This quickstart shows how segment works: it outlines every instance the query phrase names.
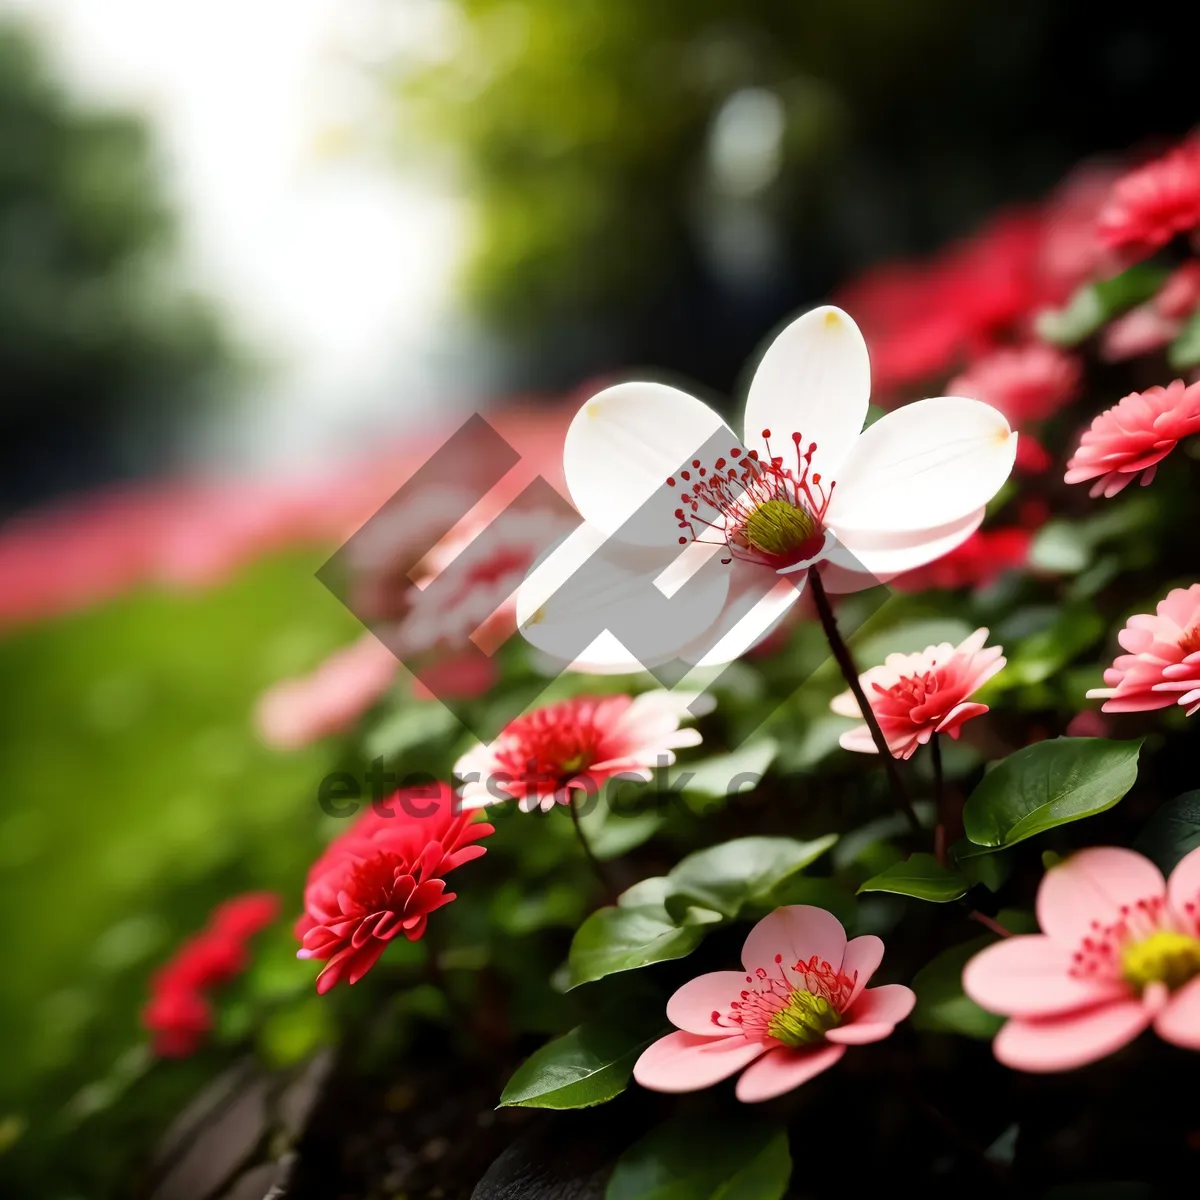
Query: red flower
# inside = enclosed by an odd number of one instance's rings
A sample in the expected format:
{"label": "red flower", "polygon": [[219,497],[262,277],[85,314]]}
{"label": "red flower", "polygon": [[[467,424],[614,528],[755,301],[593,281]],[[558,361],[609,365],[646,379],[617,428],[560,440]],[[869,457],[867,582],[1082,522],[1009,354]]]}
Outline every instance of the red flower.
{"label": "red flower", "polygon": [[461,812],[451,788],[440,784],[432,789],[405,789],[370,809],[328,847],[310,870],[305,891],[305,912],[294,929],[303,946],[297,957],[324,960],[326,965],[316,980],[317,992],[323,994],[343,979],[353,985],[369,971],[394,937],[401,935],[413,942],[424,934],[429,914],[453,900],[456,894],[445,891],[445,874],[485,853],[485,848],[475,844],[495,831],[491,825],[474,820],[474,814]]}
{"label": "red flower", "polygon": [[187,1057],[199,1048],[212,1025],[212,1015],[210,1005],[199,992],[183,989],[169,989],[155,992],[142,1014],[143,1025],[154,1034],[154,1051],[162,1057]]}
{"label": "red flower", "polygon": [[141,1014],[143,1024],[154,1036],[154,1052],[166,1057],[183,1057],[197,1050],[212,1024],[211,1008],[203,993],[232,979],[246,969],[249,959],[246,941],[275,919],[279,911],[279,899],[270,893],[247,893],[224,902],[213,911],[204,929],[180,945],[174,956],[151,977],[151,999]]}
{"label": "red flower", "polygon": [[279,897],[271,892],[245,893],[227,900],[215,909],[210,918],[209,925],[213,930],[239,940],[251,937],[272,923],[279,916],[280,904]]}
{"label": "red flower", "polygon": [[968,370],[947,383],[947,394],[971,397],[988,403],[1000,410],[1014,427],[1043,420],[1076,396],[1080,378],[1080,366],[1075,358],[1050,346],[1031,344],[1024,346],[1000,349],[975,361]]}
{"label": "red flower", "polygon": [[1027,561],[1033,534],[1028,528],[1010,527],[993,530],[979,530],[959,546],[933,563],[902,574],[891,581],[891,585],[901,591],[919,591],[933,588],[950,590],[965,587],[985,587],[994,582],[1007,570],[1023,567]]}
{"label": "red flower", "polygon": [[1130,257],[1146,257],[1178,235],[1200,226],[1200,140],[1192,139],[1176,147],[1163,156],[1128,173],[1116,182],[1098,218],[1098,233],[1105,245]]}
{"label": "red flower", "polygon": [[654,766],[674,764],[676,749],[700,744],[701,736],[695,729],[680,729],[680,722],[694,715],[688,707],[698,698],[695,692],[657,690],[639,695],[578,696],[532,711],[510,722],[490,744],[481,744],[464,754],[455,766],[455,775],[463,779],[462,802],[467,809],[516,798],[522,811],[549,811],[557,803],[570,805],[576,790],[594,797],[603,783],[616,777],[650,780]]}

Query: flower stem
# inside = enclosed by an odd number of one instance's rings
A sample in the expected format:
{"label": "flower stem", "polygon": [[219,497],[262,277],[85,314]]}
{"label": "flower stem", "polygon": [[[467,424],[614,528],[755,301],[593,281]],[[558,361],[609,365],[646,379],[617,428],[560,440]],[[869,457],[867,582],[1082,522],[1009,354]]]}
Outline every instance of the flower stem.
{"label": "flower stem", "polygon": [[577,805],[577,801],[581,793],[578,788],[572,788],[568,807],[577,838],[586,859],[609,899],[615,899],[617,891],[607,870],[596,856],[583,829]]}
{"label": "flower stem", "polygon": [[930,746],[934,779],[934,794],[937,822],[934,838],[934,849],[937,860],[940,864],[945,865],[946,857],[947,822],[946,799],[940,737],[935,731],[930,740]]}
{"label": "flower stem", "polygon": [[992,918],[988,917],[977,910],[972,910],[968,915],[969,919],[973,919],[991,931],[1002,937],[1008,937],[1012,936],[1012,931],[1008,929]]}
{"label": "flower stem", "polygon": [[889,778],[894,798],[915,832],[919,833],[921,827],[902,779],[895,759],[891,753],[876,716],[865,695],[853,657],[838,628],[834,614],[817,569],[810,566],[808,573],[808,581],[821,624],[832,653],[860,709]]}

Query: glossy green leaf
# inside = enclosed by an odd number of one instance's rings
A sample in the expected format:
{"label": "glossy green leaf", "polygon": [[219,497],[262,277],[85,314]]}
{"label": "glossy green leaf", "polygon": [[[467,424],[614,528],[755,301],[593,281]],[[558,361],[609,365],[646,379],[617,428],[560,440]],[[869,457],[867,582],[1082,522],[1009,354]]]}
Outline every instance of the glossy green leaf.
{"label": "glossy green leaf", "polygon": [[631,1023],[616,1024],[596,1021],[583,1024],[540,1048],[515,1071],[500,1097],[500,1106],[512,1106],[557,1109],[585,1108],[607,1102],[626,1089],[636,1058],[659,1032],[659,1028]]}
{"label": "glossy green leaf", "polygon": [[1167,277],[1165,269],[1142,262],[1109,279],[1083,285],[1072,296],[1063,309],[1043,311],[1036,319],[1036,331],[1043,340],[1061,346],[1074,346],[1090,337],[1115,316],[1151,298],[1158,290]]}
{"label": "glossy green leaf", "polygon": [[792,1167],[786,1130],[759,1118],[738,1114],[722,1117],[679,1116],[654,1129],[620,1156],[608,1184],[604,1200],[781,1200],[787,1191]]}
{"label": "glossy green leaf", "polygon": [[[687,956],[703,939],[705,925],[722,921],[721,914],[693,907],[677,922],[669,915],[661,899],[644,899],[649,890],[640,884],[641,892],[633,888],[623,896],[617,906],[600,908],[586,919],[573,939],[568,958],[570,988],[616,973]],[[666,881],[657,879],[646,883],[658,883]]]}
{"label": "glossy green leaf", "polygon": [[1168,362],[1174,368],[1182,370],[1200,364],[1200,308],[1188,320],[1181,331],[1169,347],[1167,353]]}
{"label": "glossy green leaf", "polygon": [[1058,738],[1029,745],[1004,759],[988,773],[968,799],[964,808],[964,830],[970,842],[987,847],[1009,846],[1060,825],[1102,812],[1116,804],[1131,788],[1136,779],[1141,740],[1120,742],[1094,738]]}
{"label": "glossy green leaf", "polygon": [[1200,847],[1200,789],[1181,794],[1158,809],[1134,842],[1134,848],[1154,861],[1167,876],[1185,855]]}
{"label": "glossy green leaf", "polygon": [[933,855],[926,853],[915,853],[903,862],[895,864],[862,884],[857,892],[882,892],[912,897],[936,903],[945,903],[961,898],[969,889],[969,882],[959,871],[939,863]]}
{"label": "glossy green leaf", "polygon": [[837,835],[827,836],[807,842],[785,837],[749,837],[734,840],[688,855],[669,873],[666,908],[677,919],[693,904],[719,913],[726,919],[735,919],[747,905],[768,895],[788,878],[804,868],[835,844]]}

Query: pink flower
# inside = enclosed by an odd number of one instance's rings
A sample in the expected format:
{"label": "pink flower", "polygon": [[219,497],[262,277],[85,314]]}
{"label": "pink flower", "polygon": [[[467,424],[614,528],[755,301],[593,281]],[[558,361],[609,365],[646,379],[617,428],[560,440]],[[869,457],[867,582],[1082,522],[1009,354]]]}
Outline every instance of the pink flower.
{"label": "pink flower", "polygon": [[[989,632],[982,627],[956,648],[945,642],[914,654],[890,654],[883,665],[868,670],[861,677],[861,683],[894,757],[908,759],[936,733],[946,733],[956,739],[964,722],[989,711],[987,706],[967,700],[976,690],[1003,668],[1006,662],[1000,647],[983,648]],[[841,735],[840,744],[847,750],[868,753],[877,752],[865,722]],[[852,693],[848,690],[831,701],[833,711],[844,716],[861,717],[861,711]]]}
{"label": "pink flower", "polygon": [[1152,353],[1173,341],[1182,327],[1181,321],[1163,314],[1153,302],[1139,306],[1125,313],[1110,323],[1102,332],[1101,357],[1108,362],[1118,362]]}
{"label": "pink flower", "polygon": [[1191,259],[1176,269],[1162,286],[1152,302],[1162,317],[1176,319],[1188,318],[1200,305],[1200,259]]}
{"label": "pink flower", "polygon": [[1128,257],[1145,257],[1169,242],[1178,234],[1187,232],[1200,224],[1200,141],[1193,140],[1176,147],[1163,156],[1128,173],[1116,182],[1098,217],[1097,228],[1102,242],[1110,249],[1123,251]]}
{"label": "pink flower", "polygon": [[1016,1069],[1041,1073],[1076,1068],[1115,1052],[1152,1024],[1160,1037],[1184,1048],[1200,1050],[1200,850],[1187,854],[1165,882],[1157,867],[1143,856],[1124,848],[1091,848],[1077,853],[1047,872],[1037,894],[1037,915],[1043,934],[1009,937],[984,950],[967,964],[963,977],[964,991],[983,1008],[1011,1017],[995,1039],[994,1050],[998,1061]]}
{"label": "pink flower", "polygon": [[1190,587],[1174,589],[1157,605],[1155,614],[1137,614],[1131,617],[1118,635],[1118,642],[1128,653],[1119,656],[1104,674],[1106,687],[1087,691],[1088,698],[1105,698],[1102,712],[1145,711],[1169,707],[1177,703],[1184,706],[1189,716],[1200,709],[1200,583]]}
{"label": "pink flower", "polygon": [[1159,462],[1169,454],[1180,440],[1200,430],[1200,384],[1187,385],[1180,379],[1164,387],[1154,386],[1141,393],[1131,393],[1114,406],[1098,415],[1082,436],[1078,449],[1067,465],[1065,483],[1072,484],[1095,479],[1089,495],[1111,497],[1122,491],[1140,473],[1143,487],[1153,480]]}
{"label": "pink flower", "polygon": [[1075,358],[1055,348],[1038,343],[1025,346],[999,349],[973,363],[970,368],[947,384],[947,394],[961,395],[985,401],[1001,411],[1014,427],[1046,419],[1077,394],[1081,373],[1079,363]]}
{"label": "pink flower", "polygon": [[335,652],[308,675],[282,681],[271,686],[257,702],[255,722],[262,739],[279,750],[296,748],[348,729],[380,700],[392,684],[399,668],[398,659],[369,631],[351,644]]}
{"label": "pink flower", "polygon": [[680,729],[680,721],[691,715],[689,708],[698,694],[659,690],[638,695],[579,696],[529,713],[511,722],[491,744],[477,746],[460,759],[453,772],[464,781],[462,789],[463,807],[468,809],[516,798],[522,811],[549,810],[557,803],[571,803],[573,789],[595,796],[601,784],[615,776],[649,781],[655,766],[674,764],[676,749],[700,744],[702,736],[695,729]]}
{"label": "pink flower", "polygon": [[912,1010],[916,997],[908,987],[893,984],[867,990],[866,985],[882,960],[884,945],[871,934],[848,941],[841,923],[825,910],[804,904],[779,908],[758,922],[747,938],[742,951],[743,971],[722,971],[696,977],[673,994],[667,1006],[667,1018],[678,1028],[644,1050],[633,1070],[634,1079],[645,1088],[675,1094],[709,1087],[744,1068],[735,1093],[742,1102],[766,1101],[791,1090],[838,1062],[850,1046],[883,1040]]}
{"label": "pink flower", "polygon": [[431,789],[405,789],[367,810],[351,828],[334,840],[309,871],[305,894],[305,910],[294,930],[302,945],[296,957],[326,961],[315,985],[321,995],[344,979],[350,984],[357,983],[375,964],[392,939],[401,935],[413,942],[424,936],[429,914],[454,900],[456,894],[446,891],[445,875],[486,852],[476,843],[495,832],[492,826],[460,811],[452,791],[443,784]]}

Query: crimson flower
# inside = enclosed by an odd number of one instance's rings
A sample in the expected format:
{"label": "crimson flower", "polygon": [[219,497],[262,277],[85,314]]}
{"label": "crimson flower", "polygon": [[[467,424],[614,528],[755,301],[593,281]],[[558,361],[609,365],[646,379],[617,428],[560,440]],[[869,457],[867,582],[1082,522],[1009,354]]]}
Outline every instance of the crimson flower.
{"label": "crimson flower", "polygon": [[305,910],[294,929],[303,946],[296,956],[326,962],[315,983],[321,995],[344,979],[351,985],[359,981],[375,964],[393,938],[401,935],[413,942],[424,935],[429,914],[455,899],[455,893],[446,891],[445,876],[454,869],[486,853],[477,843],[495,830],[461,810],[450,787],[440,784],[430,788],[405,788],[363,814],[352,827],[333,841],[310,870],[304,896]]}
{"label": "crimson flower", "polygon": [[1200,140],[1192,139],[1174,148],[1166,154],[1126,174],[1116,182],[1099,215],[1097,227],[1100,238],[1109,249],[1120,250],[1126,257],[1144,258],[1176,237],[1200,226]]}
{"label": "crimson flower", "polygon": [[152,1033],[155,1052],[164,1057],[186,1057],[197,1049],[213,1024],[211,1007],[205,993],[239,975],[249,964],[248,940],[276,919],[279,911],[279,898],[270,893],[248,893],[228,899],[213,911],[204,929],[184,942],[169,961],[151,977],[151,997],[142,1014],[142,1025]]}

